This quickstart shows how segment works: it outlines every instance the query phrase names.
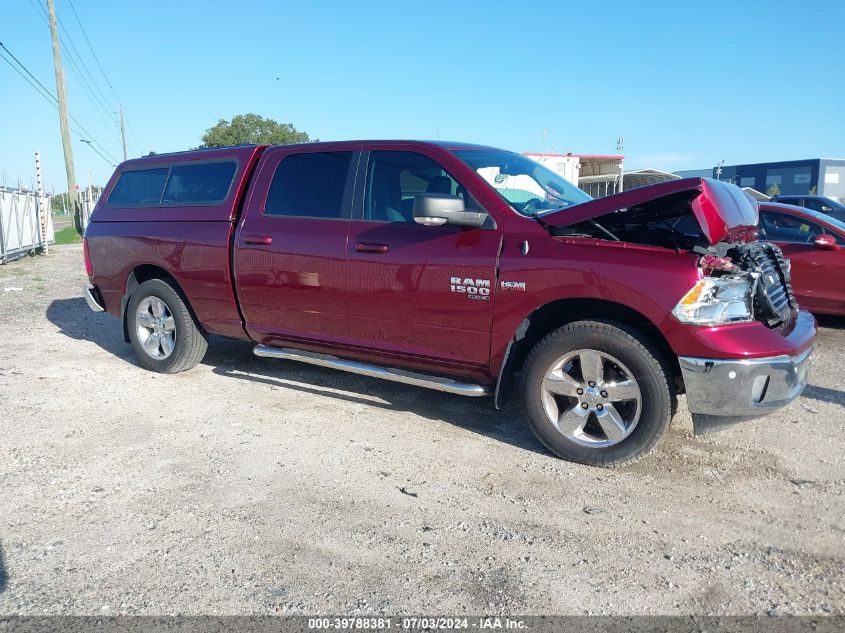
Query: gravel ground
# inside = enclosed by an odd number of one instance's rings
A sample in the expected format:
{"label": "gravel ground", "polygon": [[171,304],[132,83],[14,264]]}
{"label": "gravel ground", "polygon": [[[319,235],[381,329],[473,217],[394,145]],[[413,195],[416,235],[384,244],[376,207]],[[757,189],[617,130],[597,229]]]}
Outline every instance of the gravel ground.
{"label": "gravel ground", "polygon": [[115,318],[90,312],[79,292],[84,279],[79,245],[0,267],[0,614],[518,613],[523,614],[845,614],[844,484],[845,393],[842,389],[845,320],[825,319],[806,394],[784,412],[716,434],[694,439],[688,414],[680,413],[657,451],[636,465],[617,472],[568,464],[549,455],[525,428],[518,402],[497,413],[491,404],[292,363],[253,358],[249,344],[216,338],[203,364],[184,374],[164,377],[139,368]]}

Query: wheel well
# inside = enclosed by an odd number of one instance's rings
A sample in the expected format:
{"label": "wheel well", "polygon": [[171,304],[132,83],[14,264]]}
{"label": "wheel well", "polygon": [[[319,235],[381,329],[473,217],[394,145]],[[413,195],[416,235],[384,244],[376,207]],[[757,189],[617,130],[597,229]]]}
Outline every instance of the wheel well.
{"label": "wheel well", "polygon": [[626,306],[608,301],[589,299],[561,299],[547,304],[537,309],[528,317],[520,328],[524,335],[515,342],[503,371],[516,372],[522,368],[527,357],[533,347],[550,332],[574,321],[597,319],[615,321],[635,328],[646,336],[658,349],[671,369],[674,386],[678,392],[682,391],[681,371],[677,357],[660,331],[650,320],[640,313]]}
{"label": "wheel well", "polygon": [[136,267],[130,273],[127,279],[126,290],[122,299],[121,308],[121,318],[123,329],[124,342],[129,343],[130,341],[126,316],[126,308],[135,289],[141,284],[152,279],[164,279],[171,280],[177,291],[182,297],[189,310],[193,311],[184,292],[176,279],[166,270],[158,266],[150,264],[145,264]]}

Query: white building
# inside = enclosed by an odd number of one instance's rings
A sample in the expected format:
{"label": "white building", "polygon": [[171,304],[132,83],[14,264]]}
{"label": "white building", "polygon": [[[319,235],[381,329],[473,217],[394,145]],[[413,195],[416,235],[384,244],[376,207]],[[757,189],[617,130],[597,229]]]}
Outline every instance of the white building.
{"label": "white building", "polygon": [[624,172],[624,155],[591,155],[573,154],[525,153],[523,154],[557,173],[595,198],[602,197],[626,190],[680,178],[673,174],[654,169],[642,169]]}

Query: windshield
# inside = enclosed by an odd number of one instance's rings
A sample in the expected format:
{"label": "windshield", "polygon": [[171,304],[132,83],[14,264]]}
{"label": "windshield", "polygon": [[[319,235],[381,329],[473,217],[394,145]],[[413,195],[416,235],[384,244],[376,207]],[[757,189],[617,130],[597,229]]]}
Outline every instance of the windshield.
{"label": "windshield", "polygon": [[502,150],[455,150],[454,154],[486,180],[509,205],[522,215],[533,217],[552,210],[558,210],[593,200],[589,195],[559,175],[536,162],[522,155]]}

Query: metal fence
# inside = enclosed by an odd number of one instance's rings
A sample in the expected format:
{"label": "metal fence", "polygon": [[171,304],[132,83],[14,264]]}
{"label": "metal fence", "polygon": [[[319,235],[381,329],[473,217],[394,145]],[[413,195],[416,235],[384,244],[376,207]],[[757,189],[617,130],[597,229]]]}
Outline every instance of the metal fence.
{"label": "metal fence", "polygon": [[[51,204],[49,196],[39,196],[33,191],[0,187],[0,263],[16,259],[54,242],[54,234],[51,213]],[[46,236],[42,234],[41,221],[42,213],[46,223]]]}
{"label": "metal fence", "polygon": [[80,194],[81,216],[81,221],[83,230],[86,228],[90,220],[90,216],[99,198],[100,192],[99,190],[83,190]]}

